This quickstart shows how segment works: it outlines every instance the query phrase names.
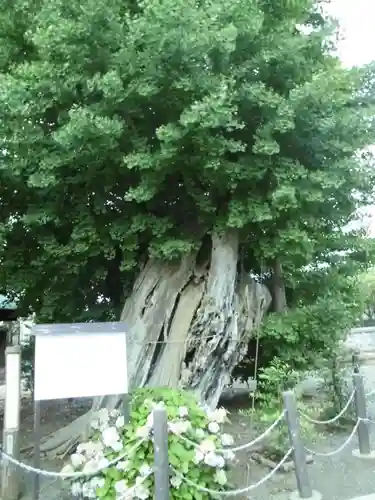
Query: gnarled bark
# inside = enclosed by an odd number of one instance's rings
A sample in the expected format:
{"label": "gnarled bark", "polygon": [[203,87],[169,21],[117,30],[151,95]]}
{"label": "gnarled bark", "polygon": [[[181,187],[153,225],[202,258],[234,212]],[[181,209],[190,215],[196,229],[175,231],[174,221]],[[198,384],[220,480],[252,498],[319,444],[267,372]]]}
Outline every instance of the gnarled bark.
{"label": "gnarled bark", "polygon": [[[212,407],[216,406],[234,368],[246,352],[249,339],[260,323],[271,301],[267,288],[245,276],[237,276],[239,243],[237,231],[229,231],[223,234],[213,234],[210,260],[205,263],[197,263],[197,253],[191,253],[177,263],[149,260],[138,276],[131,295],[125,303],[121,317],[126,322],[128,329],[129,386],[131,390],[143,386],[155,386],[181,387],[192,390],[201,401]],[[49,438],[42,444],[42,450],[60,454],[66,452],[82,433],[90,417],[89,413]],[[96,409],[103,406],[114,408],[119,402],[119,397],[98,398],[94,403]]]}
{"label": "gnarled bark", "polygon": [[284,313],[287,309],[287,303],[285,286],[281,261],[279,258],[276,258],[274,263],[272,285],[273,310],[278,313]]}

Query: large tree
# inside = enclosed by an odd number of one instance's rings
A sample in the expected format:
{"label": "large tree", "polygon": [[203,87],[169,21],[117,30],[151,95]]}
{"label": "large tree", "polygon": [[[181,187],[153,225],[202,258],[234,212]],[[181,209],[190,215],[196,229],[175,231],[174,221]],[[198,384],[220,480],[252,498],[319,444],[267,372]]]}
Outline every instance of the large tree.
{"label": "large tree", "polygon": [[[369,161],[360,161],[354,153],[374,141],[371,70],[344,70],[332,54],[333,26],[312,1],[250,0],[147,0],[130,2],[123,0],[8,0],[0,13],[0,140],[1,258],[0,283],[4,290],[19,295],[23,309],[32,309],[42,321],[61,321],[122,318],[129,327],[129,371],[131,387],[148,384],[190,387],[204,401],[215,406],[234,366],[238,363],[272,299],[267,288],[252,278],[266,268],[272,270],[274,309],[284,311],[283,269],[298,269],[326,250],[344,250],[349,238],[342,239],[342,229],[350,220],[355,209],[371,196]],[[53,445],[73,431],[69,428]]]}

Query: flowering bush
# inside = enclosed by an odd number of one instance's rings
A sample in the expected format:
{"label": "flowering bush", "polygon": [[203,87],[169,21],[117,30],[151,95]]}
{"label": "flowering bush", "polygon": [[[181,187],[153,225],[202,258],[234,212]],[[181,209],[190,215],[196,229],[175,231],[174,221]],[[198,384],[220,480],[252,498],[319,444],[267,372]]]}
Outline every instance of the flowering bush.
{"label": "flowering bush", "polygon": [[[118,499],[129,500],[136,499],[145,500],[154,496],[154,480],[153,469],[154,455],[152,438],[153,416],[152,412],[156,405],[163,404],[167,411],[168,423],[169,462],[171,466],[170,487],[170,499],[201,500],[212,498],[210,494],[196,490],[185,482],[185,478],[203,487],[215,490],[225,490],[227,486],[227,471],[229,463],[234,460],[234,453],[224,448],[233,444],[233,438],[228,434],[221,433],[221,426],[228,419],[225,409],[210,411],[201,408],[192,395],[184,392],[166,389],[157,390],[142,389],[135,392],[133,397],[130,424],[125,425],[123,416],[117,411],[100,410],[91,423],[91,434],[88,441],[80,444],[70,458],[70,463],[64,468],[64,472],[85,472],[88,476],[74,479],[72,483],[72,495],[85,498]],[[93,476],[92,473],[104,467],[103,471]],[[140,440],[144,440],[137,447]]]}
{"label": "flowering bush", "polygon": [[[252,422],[260,433],[266,431],[278,418],[283,410],[283,404],[281,400],[281,393],[286,390],[293,388],[300,379],[301,374],[292,369],[289,365],[275,358],[268,367],[260,370],[256,396],[257,400],[257,404],[256,409],[245,412],[252,417]],[[290,447],[290,442],[286,422],[282,421],[262,442],[263,447],[262,452],[268,458],[276,462],[282,459],[285,455]],[[303,439],[310,441],[314,441],[317,436],[314,425],[305,419],[300,419],[300,428]],[[306,406],[303,401],[297,401],[298,409],[304,413],[310,413],[311,408]]]}

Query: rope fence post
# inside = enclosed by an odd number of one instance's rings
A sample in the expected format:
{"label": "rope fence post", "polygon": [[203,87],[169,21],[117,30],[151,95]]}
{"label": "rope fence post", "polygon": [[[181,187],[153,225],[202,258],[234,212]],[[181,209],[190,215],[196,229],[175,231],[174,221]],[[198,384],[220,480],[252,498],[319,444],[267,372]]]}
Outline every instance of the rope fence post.
{"label": "rope fence post", "polygon": [[353,456],[364,459],[375,459],[375,453],[371,451],[369,429],[367,418],[366,398],[363,381],[363,376],[358,373],[353,373],[353,383],[355,391],[355,407],[357,419],[359,419],[357,430],[358,442],[358,449],[353,450]]}
{"label": "rope fence post", "polygon": [[360,371],[360,367],[359,369],[360,364],[359,359],[360,354],[359,350],[355,350],[352,354],[352,362],[353,372],[354,374],[358,374]]}
{"label": "rope fence post", "polygon": [[294,391],[285,391],[283,394],[283,398],[285,413],[285,417],[291,446],[293,450],[293,459],[297,484],[297,490],[291,494],[291,500],[306,499],[318,500],[322,498],[320,493],[312,490],[307,468],[306,454],[304,445],[301,439],[299,417]]}
{"label": "rope fence post", "polygon": [[153,414],[154,446],[154,465],[155,487],[155,500],[169,500],[169,476],[170,478],[169,469],[168,446],[168,422],[166,408],[159,406],[154,409]]}
{"label": "rope fence post", "polygon": [[[3,448],[5,453],[10,456],[18,459],[20,454],[19,443],[20,412],[21,406],[21,345],[7,347],[5,353],[6,357],[5,364],[5,381],[6,385],[5,394],[4,422],[3,437]],[[8,461],[4,460],[2,465],[1,478],[1,500],[18,500],[20,493],[20,481],[21,479],[18,467]]]}

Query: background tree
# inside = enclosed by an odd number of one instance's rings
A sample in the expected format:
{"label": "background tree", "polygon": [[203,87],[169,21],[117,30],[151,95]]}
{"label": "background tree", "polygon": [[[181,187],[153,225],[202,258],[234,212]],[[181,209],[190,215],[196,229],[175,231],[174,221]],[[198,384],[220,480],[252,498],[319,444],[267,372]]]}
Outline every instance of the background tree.
{"label": "background tree", "polygon": [[[209,404],[215,405],[234,367],[238,364],[271,301],[269,292],[255,277],[271,271],[274,310],[286,311],[285,277],[333,250],[348,250],[348,237],[343,238],[343,228],[350,221],[357,206],[372,200],[372,172],[369,159],[361,162],[356,153],[374,140],[371,83],[372,68],[345,70],[331,54],[334,24],[319,13],[318,5],[308,0],[290,2],[234,0],[229,2],[181,0],[127,2],[123,0],[43,1],[13,0],[1,12],[0,104],[1,158],[0,170],[1,226],[0,282],[6,292],[17,294],[25,311],[32,309],[41,321],[125,318],[129,328],[130,387],[149,385],[187,386]],[[361,242],[353,238],[350,250]],[[57,438],[73,433],[71,428]]]}

